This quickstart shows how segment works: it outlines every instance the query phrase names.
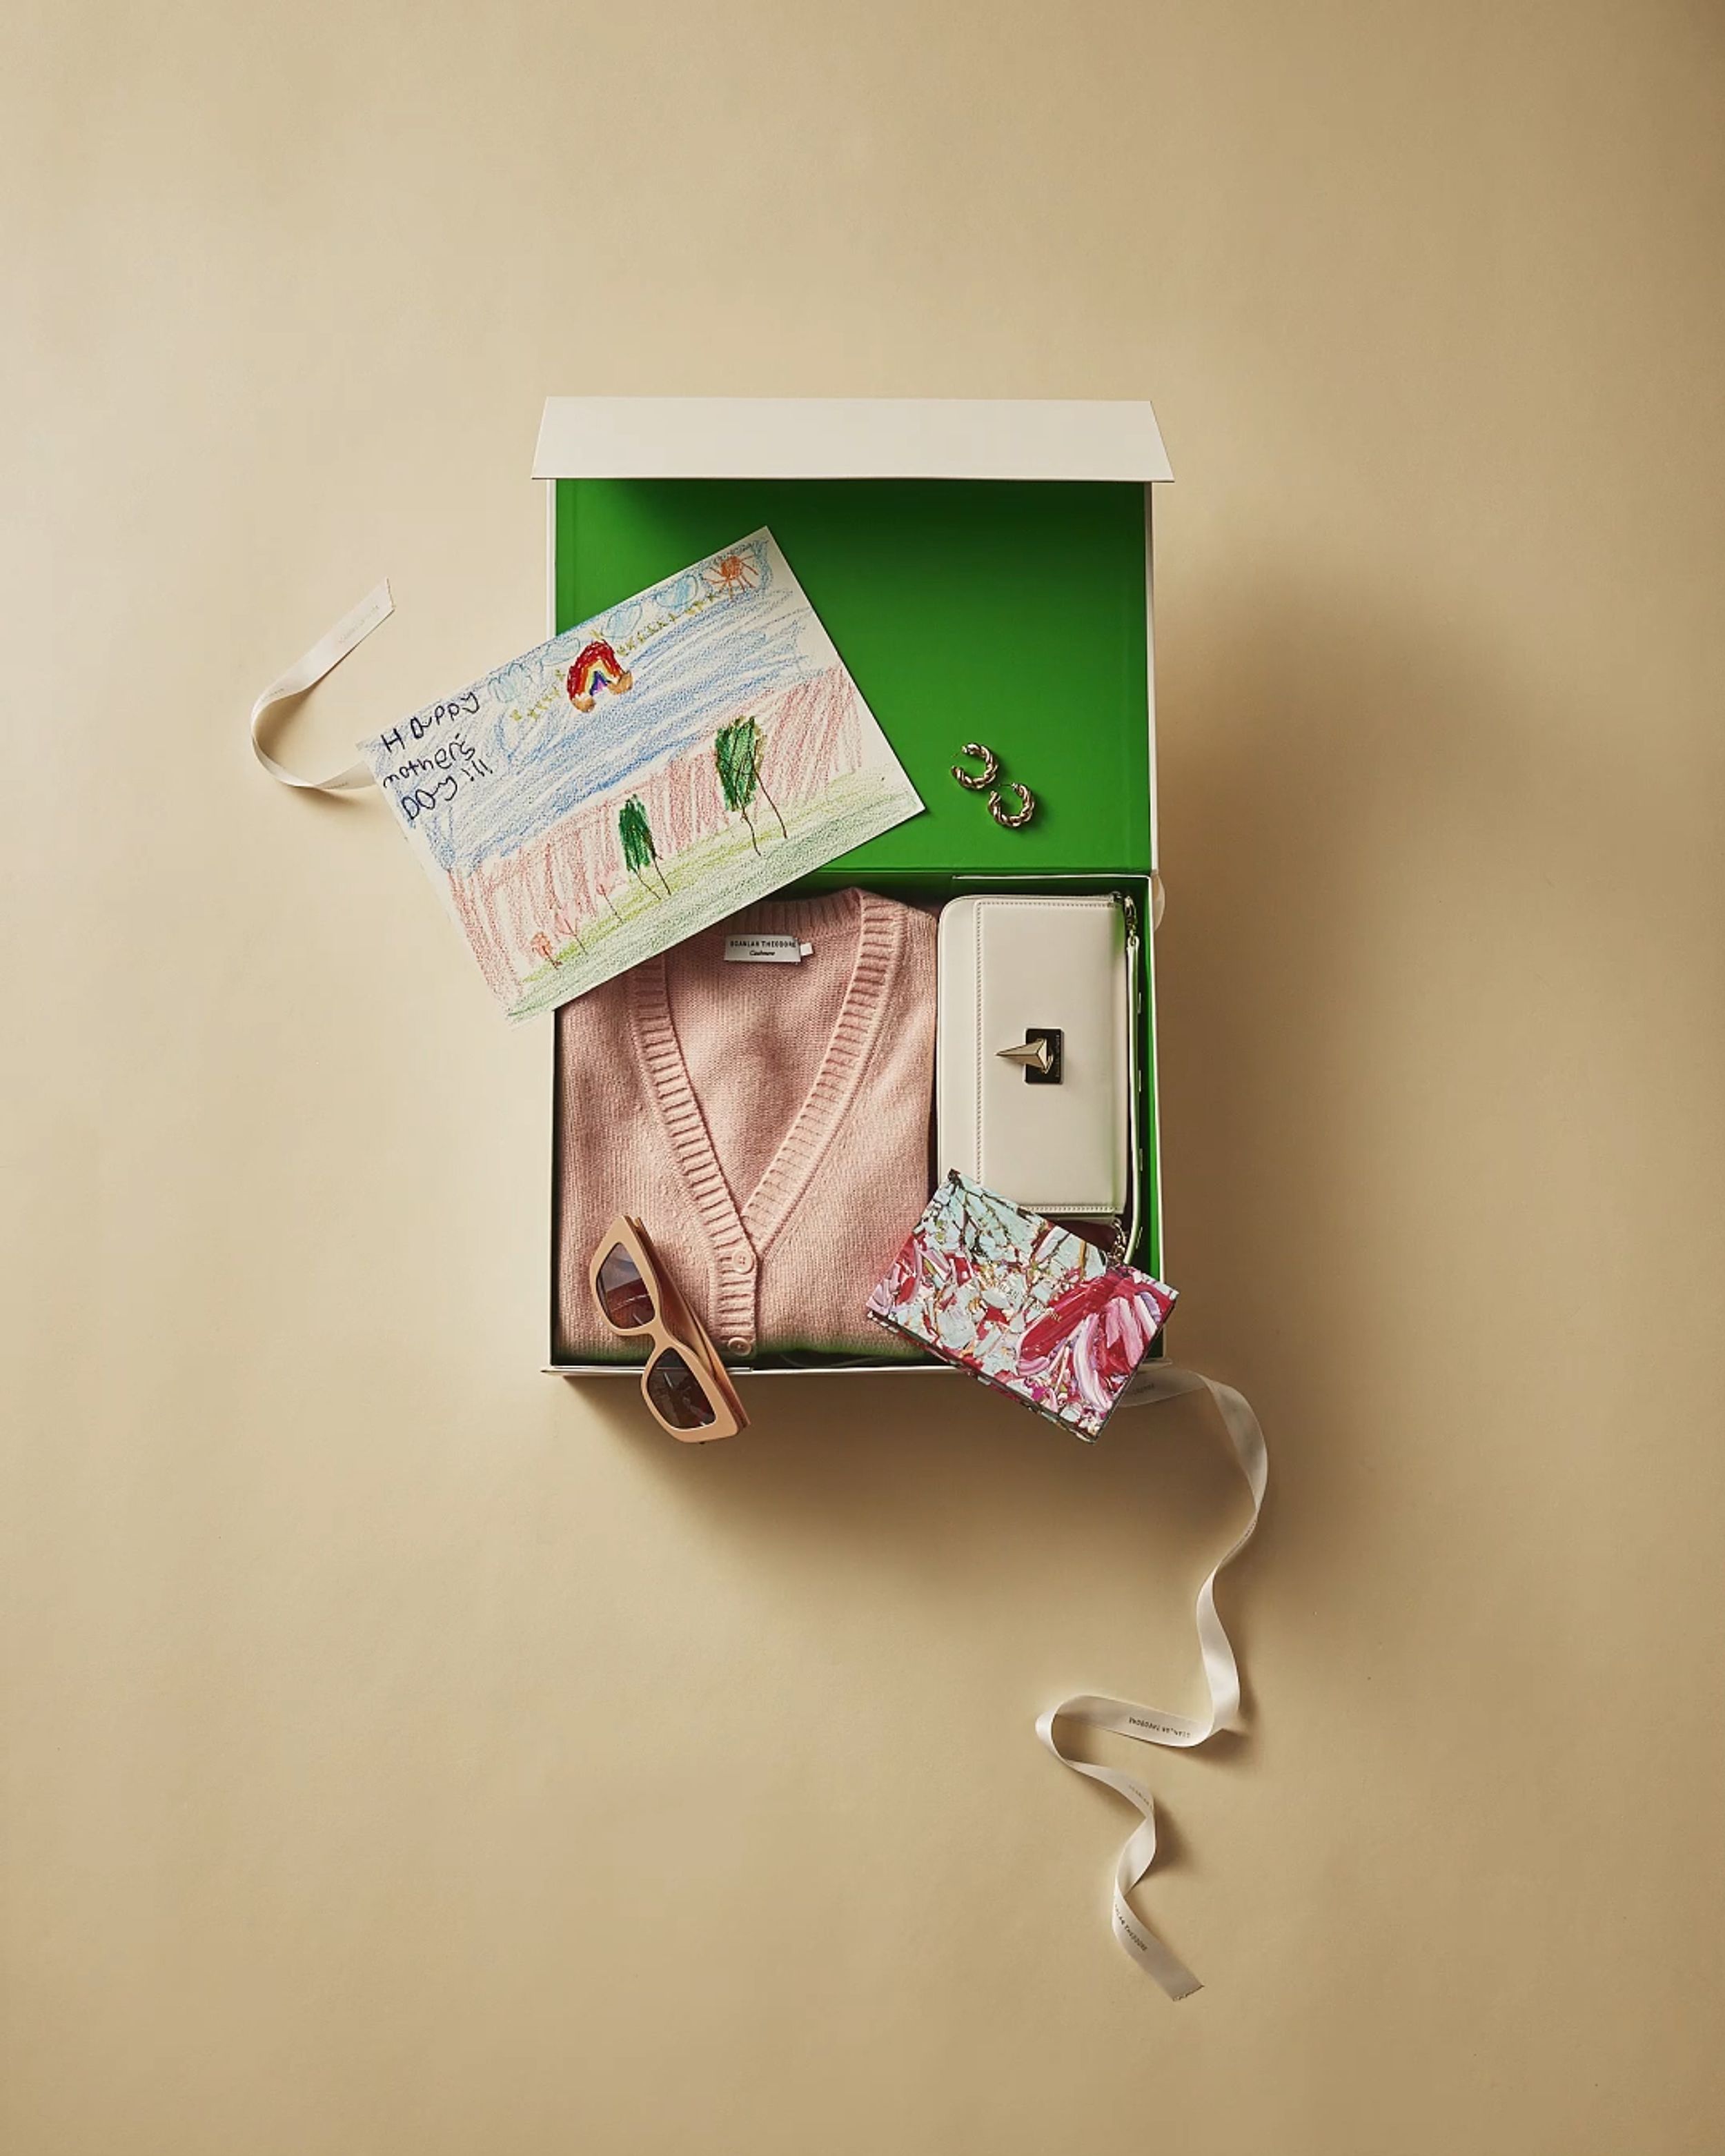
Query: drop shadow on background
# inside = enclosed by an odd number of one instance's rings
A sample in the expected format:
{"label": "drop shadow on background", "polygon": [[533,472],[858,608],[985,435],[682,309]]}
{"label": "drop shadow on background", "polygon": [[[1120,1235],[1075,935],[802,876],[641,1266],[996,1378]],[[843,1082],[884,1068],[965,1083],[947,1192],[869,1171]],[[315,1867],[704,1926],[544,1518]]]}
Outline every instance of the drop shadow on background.
{"label": "drop shadow on background", "polygon": [[[1350,1383],[1336,1343],[1407,1296],[1382,1267],[1383,1224],[1361,1234],[1371,1179],[1358,1161],[1350,1067],[1375,1021],[1358,958],[1379,883],[1409,843],[1464,860],[1481,791],[1532,745],[1502,726],[1503,681],[1468,678],[1452,634],[1337,610],[1333,594],[1291,588],[1238,593],[1188,615],[1167,673],[1162,754],[1163,856],[1171,896],[1156,951],[1168,1272],[1183,1296],[1168,1334],[1169,1358],[1238,1385],[1259,1410],[1271,1451],[1271,1492],[1259,1536],[1218,1590],[1248,1681],[1259,1586],[1297,1544],[1305,1586],[1295,1599],[1322,1630],[1339,1620],[1312,1592],[1313,1565],[1363,1531],[1373,1479],[1362,1449],[1394,1442]],[[1092,1446],[955,1376],[756,1380],[744,1388],[752,1429],[720,1447],[681,1447],[651,1432],[631,1389],[579,1389],[618,1441],[644,1446],[670,1496],[750,1544],[870,1550],[894,1574],[949,1566],[957,1543],[982,1584],[1008,1594],[1027,1563],[1069,1578],[1075,1595],[1099,1571],[1177,1581],[1188,1599],[1246,1517],[1249,1502],[1212,1404],[1196,1396],[1120,1413]],[[1145,1668],[1139,1641],[1109,1658],[1141,1697],[1197,1682],[1195,1646],[1186,1673]]]}
{"label": "drop shadow on background", "polygon": [[1024,1409],[958,1377],[931,1373],[746,1381],[742,1390],[752,1426],[736,1439],[708,1446],[679,1445],[649,1424],[633,1387],[607,1384],[592,1392],[598,1415],[621,1441],[639,1447],[679,1502],[697,1507],[716,1528],[756,1541],[792,1541],[801,1549],[861,1546],[889,1553],[892,1570],[940,1573],[962,1546],[972,1567],[991,1548],[1005,1556],[1029,1540],[1054,1553],[1083,1535],[1089,1563],[1142,1566],[1163,1558],[1189,1569],[1194,1522],[1214,1542],[1242,1506],[1222,1438],[1198,1403],[1182,1400],[1118,1415],[1098,1445],[1087,1445]]}
{"label": "drop shadow on background", "polygon": [[[1199,1584],[1249,1517],[1250,1501],[1212,1404],[1196,1396],[1118,1412],[1094,1445],[959,1375],[919,1374],[757,1380],[742,1388],[751,1428],[711,1446],[681,1445],[652,1427],[634,1387],[598,1386],[594,1419],[645,1463],[665,1502],[697,1517],[700,1534],[723,1536],[777,1594],[788,1625],[836,1621],[829,1594],[809,1595],[811,1572],[824,1569],[927,1620],[929,1660],[968,1668],[980,1644],[970,1620],[953,1621],[949,1596],[956,1590],[980,1613],[984,1630],[1025,1661],[1024,1721],[1062,1694],[1095,1689],[1183,1712],[1201,1712],[1204,1696],[1192,1607]],[[1250,1595],[1238,1591],[1232,1568],[1220,1589],[1224,1621],[1240,1660],[1245,1705],[1252,1710]],[[1077,1748],[1090,1757],[1143,1758],[1137,1743],[1091,1733]],[[1240,1739],[1221,1734],[1204,1750],[1212,1761],[1234,1752]],[[1164,1834],[1158,1864],[1165,1871],[1178,1861],[1178,1840]],[[1097,1789],[1092,1800],[1103,1815],[1119,1801]],[[1072,1640],[1075,1609],[1083,1644]]]}

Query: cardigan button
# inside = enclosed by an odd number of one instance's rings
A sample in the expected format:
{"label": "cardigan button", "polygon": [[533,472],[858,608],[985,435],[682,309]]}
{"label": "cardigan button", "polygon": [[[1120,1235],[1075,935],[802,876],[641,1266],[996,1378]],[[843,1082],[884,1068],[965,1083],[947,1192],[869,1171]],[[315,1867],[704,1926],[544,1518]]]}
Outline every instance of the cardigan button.
{"label": "cardigan button", "polygon": [[756,1270],[756,1260],[752,1251],[739,1250],[726,1254],[722,1261],[725,1269],[734,1273],[746,1276]]}
{"label": "cardigan button", "polygon": [[745,1337],[739,1336],[728,1338],[724,1344],[732,1352],[737,1354],[746,1354],[751,1351],[751,1342]]}

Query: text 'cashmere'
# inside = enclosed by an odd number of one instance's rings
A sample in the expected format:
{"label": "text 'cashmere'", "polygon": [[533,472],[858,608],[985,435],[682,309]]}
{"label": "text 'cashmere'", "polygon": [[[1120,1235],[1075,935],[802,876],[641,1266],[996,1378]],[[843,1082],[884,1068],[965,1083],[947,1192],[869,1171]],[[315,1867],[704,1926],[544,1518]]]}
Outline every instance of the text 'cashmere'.
{"label": "text 'cashmere'", "polygon": [[[614,1358],[629,1351],[598,1317],[587,1266],[597,1241],[619,1213],[639,1219],[674,1279],[726,1356],[800,1348],[892,1355],[894,1342],[863,1314],[870,1291],[889,1267],[927,1201],[935,1014],[935,920],[918,910],[855,888],[823,897],[760,903],[565,1005],[557,1016],[560,1032],[559,1355],[565,1359]],[[726,961],[726,937],[763,933],[795,937],[813,950],[797,964]]]}

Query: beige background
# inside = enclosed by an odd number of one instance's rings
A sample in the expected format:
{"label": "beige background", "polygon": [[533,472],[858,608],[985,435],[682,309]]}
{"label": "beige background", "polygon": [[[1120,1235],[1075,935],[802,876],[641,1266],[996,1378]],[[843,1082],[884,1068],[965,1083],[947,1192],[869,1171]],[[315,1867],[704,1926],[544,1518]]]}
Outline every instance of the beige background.
{"label": "beige background", "polygon": [[[7,1416],[0,2139],[10,2156],[1087,2149],[1676,2156],[1725,2147],[1719,2058],[1722,19],[1716,5],[284,9],[23,1],[0,44]],[[400,612],[295,725],[311,762],[533,639],[543,618],[541,502],[525,475],[548,390],[1090,394],[1155,398],[1178,474],[1161,527],[1165,860],[1162,959],[1176,1346],[1249,1390],[1271,1439],[1276,1484],[1260,1543],[1225,1599],[1245,1645],[1250,1738],[1194,1758],[1156,1758],[1175,1861],[1145,1905],[1210,1988],[1171,2009],[1110,1943],[1105,1878],[1129,1816],[1036,1748],[1031,1719],[1062,1686],[1194,1692],[1189,1596],[1240,1496],[1201,1416],[1173,1407],[1091,1454],[968,1390],[773,1393],[747,1441],[705,1455],[541,1376],[547,1041],[508,1030],[375,802],[307,802],[251,763],[244,714],[264,680],[386,571]]]}

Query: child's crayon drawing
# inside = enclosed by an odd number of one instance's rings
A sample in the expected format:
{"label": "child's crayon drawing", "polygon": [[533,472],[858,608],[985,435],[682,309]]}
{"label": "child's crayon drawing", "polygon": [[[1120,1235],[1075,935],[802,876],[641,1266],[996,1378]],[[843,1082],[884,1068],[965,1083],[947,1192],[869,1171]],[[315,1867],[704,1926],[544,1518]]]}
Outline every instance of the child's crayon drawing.
{"label": "child's crayon drawing", "polygon": [[916,814],[922,805],[769,532],[762,530],[496,670],[457,696],[429,707],[360,745],[415,850],[441,889],[506,1014],[518,1020],[578,995]]}

